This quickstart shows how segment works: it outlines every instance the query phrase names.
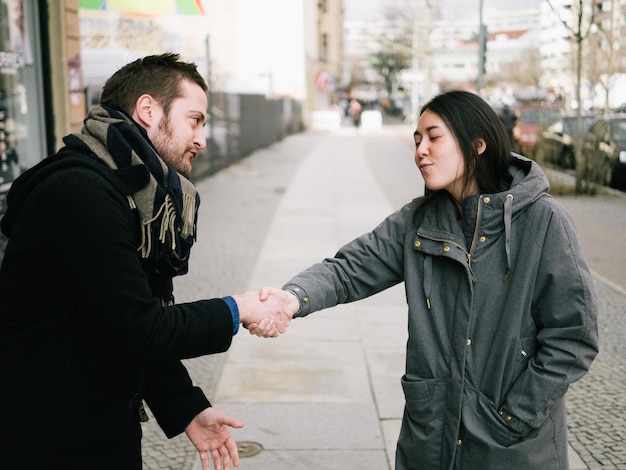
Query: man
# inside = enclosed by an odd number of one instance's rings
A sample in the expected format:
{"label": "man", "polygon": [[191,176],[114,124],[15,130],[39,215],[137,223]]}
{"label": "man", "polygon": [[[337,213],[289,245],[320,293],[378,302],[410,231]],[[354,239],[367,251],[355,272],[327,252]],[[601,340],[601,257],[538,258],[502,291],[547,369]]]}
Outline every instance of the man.
{"label": "man", "polygon": [[514,112],[509,105],[505,103],[501,109],[499,117],[505,127],[509,140],[512,146],[514,144],[513,135],[513,130],[515,127],[517,120],[517,118]]}
{"label": "man", "polygon": [[292,316],[275,297],[261,303],[256,292],[174,305],[172,276],[186,274],[189,252],[195,236],[198,193],[188,180],[194,159],[206,144],[203,128],[207,109],[206,84],[193,64],[181,61],[176,53],[144,57],[121,68],[104,84],[100,105],[91,110],[80,133],[64,137],[65,147],[19,177],[12,186],[1,228],[9,239],[0,273],[0,357],[2,362],[0,468],[141,469],[141,420],[146,417],[142,404],[145,399],[168,438],[184,431],[199,451],[204,469],[209,469],[209,455],[218,470],[238,465],[237,447],[226,426],[239,427],[243,424],[213,408],[201,390],[194,386],[180,359],[227,351],[240,323],[262,325],[254,334],[270,338],[284,332]]}

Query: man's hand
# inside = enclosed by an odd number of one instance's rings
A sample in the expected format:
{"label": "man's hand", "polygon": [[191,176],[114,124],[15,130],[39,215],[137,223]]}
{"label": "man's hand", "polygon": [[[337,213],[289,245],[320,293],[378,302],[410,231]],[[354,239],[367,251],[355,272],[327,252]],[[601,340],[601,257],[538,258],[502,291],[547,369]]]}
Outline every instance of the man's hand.
{"label": "man's hand", "polygon": [[[273,287],[264,287],[259,290],[258,295],[260,301],[265,302],[271,298],[279,299],[290,318],[299,310],[300,306],[298,298],[291,292]],[[258,336],[262,336],[260,333],[264,331],[264,325],[257,323],[248,323],[243,326],[248,329],[250,333]]]}
{"label": "man's hand", "polygon": [[285,302],[285,298],[281,296],[275,296],[267,295],[263,299],[258,291],[253,291],[242,294],[233,295],[238,307],[240,315],[240,319],[244,327],[250,329],[250,325],[254,325],[254,330],[250,333],[265,337],[276,337],[285,332],[293,316],[290,306]]}
{"label": "man's hand", "polygon": [[188,437],[199,452],[203,470],[210,470],[209,454],[212,460],[215,470],[230,470],[232,461],[234,467],[238,467],[239,461],[238,448],[227,427],[242,428],[244,424],[214,408],[209,407],[198,414],[187,427],[185,431]]}

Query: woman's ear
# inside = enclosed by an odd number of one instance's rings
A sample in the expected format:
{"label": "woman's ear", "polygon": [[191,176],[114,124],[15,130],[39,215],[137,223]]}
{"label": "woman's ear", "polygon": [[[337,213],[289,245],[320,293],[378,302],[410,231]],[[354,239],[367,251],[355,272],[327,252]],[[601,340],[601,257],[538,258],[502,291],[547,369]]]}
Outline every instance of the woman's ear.
{"label": "woman's ear", "polygon": [[486,149],[487,146],[485,140],[481,138],[480,138],[475,141],[475,145],[476,151],[479,156],[483,154]]}

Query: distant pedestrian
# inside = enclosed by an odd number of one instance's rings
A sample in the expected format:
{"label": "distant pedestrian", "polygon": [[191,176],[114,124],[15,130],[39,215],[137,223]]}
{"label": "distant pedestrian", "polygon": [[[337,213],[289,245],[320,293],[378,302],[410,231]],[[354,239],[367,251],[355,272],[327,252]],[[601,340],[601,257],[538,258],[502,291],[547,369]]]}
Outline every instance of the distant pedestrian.
{"label": "distant pedestrian", "polygon": [[511,145],[514,145],[514,141],[513,130],[515,126],[517,121],[517,117],[514,112],[508,104],[504,104],[500,112],[499,117],[503,124],[505,128],[510,141]]}
{"label": "distant pedestrian", "polygon": [[405,373],[401,380],[406,402],[395,458],[395,470],[439,469],[490,470],[568,469],[568,454],[565,394],[571,384],[585,375],[598,351],[597,301],[593,283],[573,222],[562,206],[548,194],[548,181],[538,164],[511,152],[505,129],[494,110],[478,96],[470,92],[454,91],[436,96],[422,108],[415,133],[415,161],[425,181],[426,192],[381,222],[375,229],[346,244],[334,255],[297,274],[280,289],[264,288],[260,296],[277,295],[291,303],[295,317],[371,296],[399,283],[404,283],[409,314]]}
{"label": "distant pedestrian", "polygon": [[2,383],[0,390],[0,468],[4,470],[43,469],[142,469],[140,421],[148,418],[143,406],[144,399],[168,438],[185,432],[199,452],[204,470],[209,470],[209,458],[218,470],[238,466],[238,452],[227,426],[240,428],[243,424],[211,406],[203,391],[193,384],[181,360],[227,350],[240,325],[254,324],[258,336],[275,336],[284,331],[292,316],[277,299],[260,303],[258,292],[179,304],[174,304],[173,277],[187,274],[190,251],[196,235],[196,218],[199,196],[189,178],[193,160],[206,145],[203,127],[207,112],[206,84],[193,64],[184,62],[174,53],[141,58],[119,69],[104,85],[100,105],[90,110],[81,132],[64,137],[65,147],[15,179],[8,195],[8,207],[0,227],[9,238],[0,272],[0,356]]}
{"label": "distant pedestrian", "polygon": [[362,105],[358,100],[354,99],[350,103],[349,110],[349,114],[352,118],[354,126],[359,127],[361,123]]}

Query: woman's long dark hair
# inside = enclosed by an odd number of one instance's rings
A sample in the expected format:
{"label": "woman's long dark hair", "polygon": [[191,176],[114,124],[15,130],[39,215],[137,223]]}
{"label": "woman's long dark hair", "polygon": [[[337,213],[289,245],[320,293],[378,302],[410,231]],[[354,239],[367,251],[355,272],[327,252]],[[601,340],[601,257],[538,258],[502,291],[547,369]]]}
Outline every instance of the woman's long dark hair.
{"label": "woman's long dark hair", "polygon": [[[511,145],[505,128],[497,114],[489,104],[476,94],[465,91],[449,91],[435,97],[420,109],[420,116],[428,110],[436,114],[444,121],[455,137],[463,155],[465,168],[462,193],[465,197],[470,182],[475,179],[480,193],[496,193],[505,191],[510,187],[511,179],[508,170],[511,160]],[[486,150],[479,156],[477,152],[477,143],[480,138],[486,143]]]}

